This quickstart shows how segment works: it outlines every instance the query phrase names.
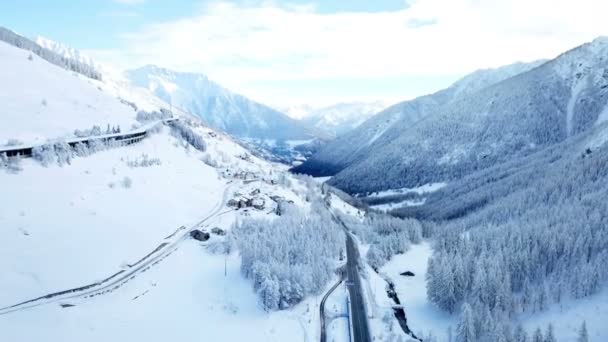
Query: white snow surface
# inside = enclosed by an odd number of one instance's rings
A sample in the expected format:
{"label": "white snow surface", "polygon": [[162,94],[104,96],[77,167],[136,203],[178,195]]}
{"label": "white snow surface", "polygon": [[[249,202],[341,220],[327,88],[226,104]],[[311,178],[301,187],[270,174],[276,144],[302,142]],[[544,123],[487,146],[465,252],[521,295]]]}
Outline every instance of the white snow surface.
{"label": "white snow surface", "polygon": [[605,325],[608,320],[608,288],[606,288],[598,294],[582,299],[566,301],[560,304],[551,306],[548,310],[530,315],[523,315],[519,318],[527,332],[531,336],[535,329],[539,327],[543,330],[550,324],[554,326],[554,331],[558,341],[577,341],[578,333],[583,321],[586,323],[589,336],[589,341],[608,341],[608,327]]}
{"label": "white snow surface", "polygon": [[[409,327],[413,331],[419,336],[425,335],[430,332],[441,341],[448,341],[448,328],[451,327],[453,333],[456,333],[457,319],[456,315],[451,315],[441,310],[428,301],[426,293],[426,272],[429,259],[432,253],[432,249],[430,243],[426,241],[417,245],[411,245],[410,249],[404,254],[394,256],[389,262],[380,269],[380,272],[390,277],[393,281],[399,298],[405,310]],[[415,277],[408,277],[402,276],[399,274],[406,271],[410,271],[414,273]]]}
{"label": "white snow surface", "polygon": [[42,47],[47,49],[67,58],[71,59],[90,66],[96,69],[103,67],[98,63],[97,63],[89,56],[76,49],[70,47],[66,45],[52,40],[41,36],[37,36],[35,40],[36,43]]}
{"label": "white snow surface", "polygon": [[385,212],[389,212],[389,211],[405,207],[416,206],[420,206],[425,204],[426,200],[426,198],[424,198],[420,200],[407,200],[376,205],[374,205],[370,206],[374,209],[379,210]]}
{"label": "white snow surface", "polygon": [[338,136],[354,129],[359,126],[364,122],[387,107],[387,103],[380,101],[374,102],[363,102],[341,103],[322,108],[318,108],[310,111],[302,120],[310,125],[321,131],[333,136]]}
{"label": "white snow surface", "polygon": [[429,193],[434,192],[446,186],[448,184],[440,181],[436,183],[430,183],[424,184],[420,186],[412,188],[408,188],[392,189],[381,191],[375,192],[368,195],[365,197],[376,198],[389,196],[403,194],[411,192],[414,192],[421,195]]}
{"label": "white snow surface", "polygon": [[2,123],[0,127],[0,144],[4,144],[9,139],[17,139],[25,143],[37,144],[44,143],[46,138],[58,138],[72,135],[75,129],[90,129],[94,124],[105,128],[106,124],[119,125],[124,129],[128,129],[135,124],[136,111],[97,88],[97,82],[67,71],[45,61],[34,55],[32,60],[27,59],[30,53],[0,41],[0,106],[2,114]]}
{"label": "white snow surface", "polygon": [[[91,298],[75,297],[0,315],[0,341],[125,341],[129,340],[230,341],[259,341],[318,340],[318,306],[319,297],[310,297],[290,310],[267,313],[261,307],[251,281],[241,276],[239,251],[233,251],[228,257],[212,254],[208,247],[224,239],[214,234],[207,244],[168,237],[182,226],[206,229],[217,227],[228,230],[238,217],[273,217],[271,195],[279,195],[306,209],[303,184],[291,177],[291,188],[269,182],[286,172],[286,167],[248,156],[246,150],[227,136],[201,125],[194,129],[205,138],[207,152],[199,152],[175,137],[165,128],[136,144],[99,152],[85,158],[72,158],[70,165],[44,167],[32,159],[22,159],[19,173],[0,172],[0,242],[0,308],[50,293],[93,283],[129,267],[165,241],[180,240],[174,252],[117,289]],[[15,137],[30,143],[71,135],[72,131],[108,123],[129,128],[134,124],[135,110],[119,101],[118,97],[134,102],[140,108],[167,108],[165,103],[143,90],[127,86],[118,79],[104,77],[104,82],[92,81],[38,59],[28,60],[28,52],[0,42],[0,57],[3,61],[0,71],[0,103],[5,104],[0,132],[0,141]],[[263,210],[235,211],[223,206],[224,196],[233,197],[239,192],[248,196],[258,188],[268,207]],[[160,164],[147,167],[130,167],[127,162],[141,159],[144,154],[160,160]],[[246,183],[232,176],[244,171],[261,179]],[[48,112],[36,108],[43,98],[47,100]],[[209,221],[196,225],[211,212],[219,212]],[[178,112],[182,119],[192,116]],[[76,305],[64,308],[60,304]]]}

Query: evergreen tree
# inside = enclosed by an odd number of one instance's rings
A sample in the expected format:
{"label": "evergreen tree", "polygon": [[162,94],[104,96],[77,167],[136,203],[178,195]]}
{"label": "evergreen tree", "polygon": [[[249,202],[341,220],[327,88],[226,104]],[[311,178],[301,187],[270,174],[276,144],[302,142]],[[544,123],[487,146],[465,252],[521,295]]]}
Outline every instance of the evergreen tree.
{"label": "evergreen tree", "polygon": [[585,321],[584,320],[580,328],[577,340],[577,342],[589,342],[588,334]]}
{"label": "evergreen tree", "polygon": [[518,324],[515,330],[514,337],[514,342],[528,342],[528,337],[526,332],[523,328],[521,324]]}
{"label": "evergreen tree", "polygon": [[556,342],[553,330],[553,325],[551,324],[549,324],[547,328],[547,331],[545,337],[544,342]]}
{"label": "evergreen tree", "polygon": [[532,342],[544,342],[544,338],[542,332],[540,328],[537,328],[535,331],[534,336],[533,334]]}
{"label": "evergreen tree", "polygon": [[456,342],[473,342],[477,340],[475,333],[475,325],[473,313],[471,306],[467,303],[462,304],[462,311],[460,316],[460,320],[458,324],[456,335]]}

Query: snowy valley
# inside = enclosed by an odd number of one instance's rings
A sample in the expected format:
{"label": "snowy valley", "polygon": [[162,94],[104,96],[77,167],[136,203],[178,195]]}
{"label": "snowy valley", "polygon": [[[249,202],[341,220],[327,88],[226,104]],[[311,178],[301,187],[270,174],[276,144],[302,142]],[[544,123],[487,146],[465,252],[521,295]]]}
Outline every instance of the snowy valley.
{"label": "snowy valley", "polygon": [[[144,341],[500,342],[608,341],[608,70],[608,38],[601,37],[552,58],[483,69],[468,74],[442,90],[386,107],[386,101],[341,103],[326,107],[265,105],[228,90],[199,72],[179,71],[152,64],[123,70],[101,63],[82,52],[46,38],[31,39],[0,26],[0,341]],[[321,58],[315,54],[297,57],[299,62]],[[263,29],[256,15],[255,35],[267,32]],[[221,3],[216,7],[225,12],[237,7]],[[306,6],[295,10],[300,14],[317,10]]]}

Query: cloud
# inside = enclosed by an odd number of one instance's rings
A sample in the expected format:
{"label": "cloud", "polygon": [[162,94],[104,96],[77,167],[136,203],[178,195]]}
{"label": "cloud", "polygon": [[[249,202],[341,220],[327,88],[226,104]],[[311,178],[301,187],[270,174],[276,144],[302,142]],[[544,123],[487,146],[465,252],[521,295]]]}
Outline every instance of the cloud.
{"label": "cloud", "polygon": [[254,94],[265,100],[273,97],[268,89],[262,94],[250,85],[260,81],[313,80],[348,78],[376,78],[419,75],[446,75],[463,74],[479,68],[494,67],[522,60],[527,61],[553,56],[608,31],[608,23],[603,16],[608,10],[608,2],[593,0],[437,0],[416,0],[401,10],[369,13],[317,13],[314,5],[279,5],[271,0],[256,4],[241,5],[225,2],[214,2],[192,17],[148,26],[138,31],[123,35],[123,46],[116,50],[97,53],[125,67],[153,63],[177,69],[203,71],[218,81],[247,94]]}

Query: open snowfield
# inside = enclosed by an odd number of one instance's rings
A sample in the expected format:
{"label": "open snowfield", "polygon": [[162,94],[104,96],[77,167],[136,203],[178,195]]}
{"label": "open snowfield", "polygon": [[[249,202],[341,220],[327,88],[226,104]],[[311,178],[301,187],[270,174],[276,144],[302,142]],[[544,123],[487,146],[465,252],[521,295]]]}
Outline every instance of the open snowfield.
{"label": "open snowfield", "polygon": [[[380,271],[392,279],[399,298],[405,309],[410,329],[415,332],[418,336],[427,335],[430,331],[440,341],[448,341],[448,330],[451,326],[452,334],[456,332],[457,318],[441,310],[428,301],[426,293],[426,283],[425,279],[428,260],[432,252],[431,246],[427,241],[417,245],[411,245],[410,250],[404,254],[394,256]],[[408,277],[402,276],[399,274],[406,271],[410,271],[414,273],[415,277]]]}
{"label": "open snowfield", "polygon": [[[0,172],[3,194],[10,194],[0,210],[0,239],[5,243],[0,256],[0,307],[6,306],[45,294],[95,282],[129,266],[151,251],[181,226],[190,227],[212,213],[218,214],[199,227],[208,230],[214,226],[228,230],[236,218],[245,216],[266,217],[273,204],[267,197],[277,194],[306,208],[300,196],[305,187],[293,179],[291,188],[262,181],[245,182],[237,179],[223,179],[220,171],[228,169],[234,172],[246,170],[268,177],[278,176],[282,169],[253,157],[247,161],[240,158],[245,151],[223,135],[206,136],[208,151],[203,153],[183,146],[166,129],[137,144],[105,151],[83,158],[73,158],[71,165],[43,167],[33,160],[22,160],[23,170],[16,174]],[[0,316],[0,340],[5,341],[107,341],[176,339],[181,341],[218,340],[233,341],[316,341],[318,337],[318,305],[321,295],[310,297],[290,310],[268,313],[263,310],[249,280],[241,276],[238,250],[227,256],[211,254],[201,243],[188,239],[176,245],[175,251],[116,290],[90,298],[66,299]],[[268,210],[234,211],[224,205],[227,199],[257,190],[267,202]],[[160,160],[160,165],[132,168],[126,163],[140,159],[143,153]],[[206,154],[222,166],[214,169],[201,161]],[[221,238],[214,235],[209,243]],[[60,304],[74,305],[64,309]],[[131,179],[127,187],[124,179]]]}
{"label": "open snowfield", "polygon": [[433,192],[445,187],[448,183],[439,182],[441,183],[430,183],[426,184],[413,188],[407,188],[393,189],[375,192],[374,192],[365,197],[372,198],[378,198],[383,197],[403,194],[411,192],[421,195]]}
{"label": "open snowfield", "polygon": [[[0,208],[0,239],[4,242],[0,258],[0,266],[3,289],[0,293],[0,306],[50,292],[91,282],[118,271],[124,263],[133,263],[151,251],[167,236],[183,225],[190,226],[208,215],[222,199],[226,181],[220,179],[215,169],[188,155],[182,147],[174,145],[176,139],[166,134],[158,134],[135,145],[109,150],[84,158],[74,158],[71,166],[52,165],[46,168],[32,160],[23,160],[23,171],[17,174],[0,172],[0,180],[6,200]],[[140,159],[143,153],[160,160],[162,165],[132,168],[127,165],[127,161]],[[125,179],[131,179],[130,187],[125,187]]]}
{"label": "open snowfield", "polygon": [[558,341],[575,341],[578,336],[579,330],[583,321],[587,322],[586,323],[590,341],[608,341],[608,327],[606,323],[608,320],[608,288],[598,294],[585,298],[574,301],[569,300],[557,305],[550,306],[549,309],[543,312],[530,315],[523,315],[519,318],[523,325],[530,335],[539,327],[545,327],[549,324],[553,325]]}
{"label": "open snowfield", "polygon": [[[242,277],[240,270],[240,258],[234,253],[225,261],[225,256],[209,254],[199,243],[189,239],[181,247],[158,266],[139,276],[118,291],[82,302],[71,302],[75,307],[63,308],[58,305],[48,305],[0,316],[0,340],[5,341],[91,341],[158,341],[162,340],[177,341],[318,341],[318,311],[313,305],[320,299],[310,298],[291,310],[268,313],[262,310],[250,282]],[[227,273],[223,275],[225,264]]]}

